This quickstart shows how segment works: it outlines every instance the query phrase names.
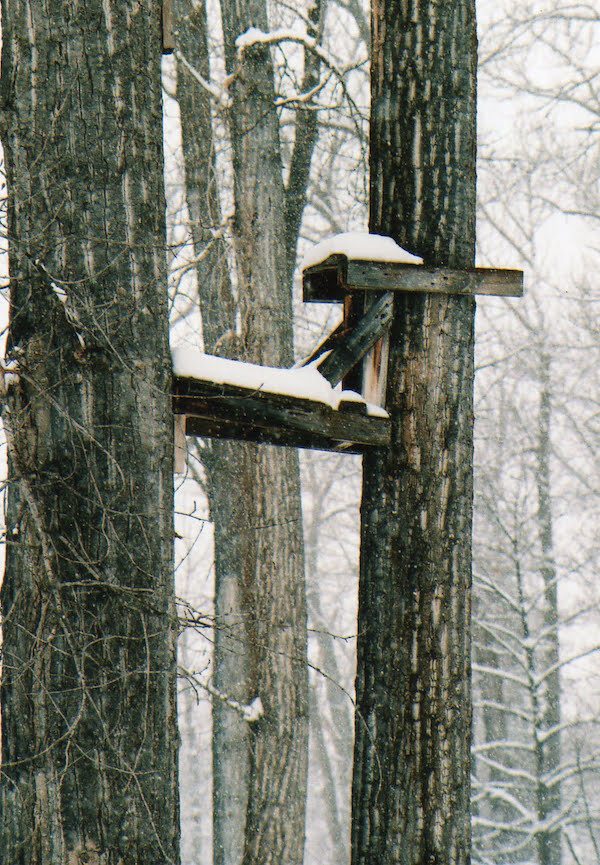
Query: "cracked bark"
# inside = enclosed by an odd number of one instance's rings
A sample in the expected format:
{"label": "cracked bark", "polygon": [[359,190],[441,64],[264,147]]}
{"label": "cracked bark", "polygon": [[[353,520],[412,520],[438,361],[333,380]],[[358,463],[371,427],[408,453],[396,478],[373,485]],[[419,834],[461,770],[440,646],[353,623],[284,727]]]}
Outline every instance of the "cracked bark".
{"label": "cracked bark", "polygon": [[[3,861],[16,865],[153,865],[178,862],[178,814],[175,694],[175,634],[172,547],[172,423],[167,323],[160,64],[160,4],[112,3],[89,0],[68,7],[56,0],[2,0],[4,143],[8,182],[11,294],[9,349],[20,362],[20,382],[10,393],[5,414],[11,471],[7,513],[10,537],[1,599],[3,612],[2,755],[0,846]],[[57,298],[52,281],[67,293],[66,307]]]}
{"label": "cracked bark", "polygon": [[[353,786],[353,865],[452,865],[470,862],[470,624],[472,484],[473,299],[422,294],[398,296],[391,333],[387,404],[392,420],[392,447],[364,457],[355,759]],[[471,0],[449,4],[441,2],[377,0],[373,7],[370,231],[388,234],[433,266],[470,267],[474,256],[475,196],[475,80],[476,58],[475,11]]]}

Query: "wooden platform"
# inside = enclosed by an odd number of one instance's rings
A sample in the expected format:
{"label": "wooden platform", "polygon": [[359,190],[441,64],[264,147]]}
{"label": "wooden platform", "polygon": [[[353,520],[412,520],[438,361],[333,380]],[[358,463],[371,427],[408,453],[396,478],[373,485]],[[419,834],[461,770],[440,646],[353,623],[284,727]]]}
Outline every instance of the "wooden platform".
{"label": "wooden platform", "polygon": [[425,292],[464,295],[493,295],[509,297],[520,297],[523,293],[523,272],[518,270],[485,268],[461,270],[449,268],[430,268],[424,265],[406,264],[348,259],[345,255],[332,255],[324,261],[303,271],[303,298],[305,302],[342,302],[348,293],[356,291],[395,292]]}
{"label": "wooden platform", "polygon": [[368,415],[365,403],[353,401],[342,401],[336,410],[321,402],[228,384],[219,384],[194,378],[175,376],[173,383],[173,409],[175,414],[185,416],[185,430],[187,435],[221,438],[349,453],[360,454],[374,447],[387,446],[390,442],[390,418]]}

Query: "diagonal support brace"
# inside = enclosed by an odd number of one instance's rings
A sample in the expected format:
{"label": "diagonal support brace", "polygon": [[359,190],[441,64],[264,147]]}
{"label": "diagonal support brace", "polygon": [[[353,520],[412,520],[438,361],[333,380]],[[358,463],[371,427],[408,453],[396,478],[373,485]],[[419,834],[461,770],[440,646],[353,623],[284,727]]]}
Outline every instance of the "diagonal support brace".
{"label": "diagonal support brace", "polygon": [[389,329],[392,321],[394,297],[393,292],[386,292],[368,309],[358,323],[333,349],[317,366],[321,375],[335,387]]}

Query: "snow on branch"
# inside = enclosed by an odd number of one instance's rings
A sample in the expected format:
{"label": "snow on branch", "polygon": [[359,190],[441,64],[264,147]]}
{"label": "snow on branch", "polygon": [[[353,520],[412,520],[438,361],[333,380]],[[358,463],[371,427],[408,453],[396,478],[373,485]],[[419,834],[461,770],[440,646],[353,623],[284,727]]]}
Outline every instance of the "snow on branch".
{"label": "snow on branch", "polygon": [[[177,59],[182,65],[203,88],[215,101],[221,108],[227,109],[231,109],[231,100],[229,95],[225,89],[217,86],[203,77],[189,62],[180,50],[176,49],[173,53]],[[229,82],[231,76],[226,80]]]}
{"label": "snow on branch", "polygon": [[212,697],[217,699],[241,715],[242,719],[250,723],[254,723],[261,719],[264,715],[264,708],[260,696],[256,696],[249,704],[244,704],[236,700],[212,684],[210,680],[202,680],[194,673],[180,667],[180,673],[187,679],[208,693]]}
{"label": "snow on branch", "polygon": [[283,42],[292,42],[303,46],[317,56],[324,64],[328,68],[341,79],[345,75],[344,70],[340,69],[315,38],[311,37],[306,33],[283,29],[278,29],[267,33],[255,27],[251,27],[237,38],[235,43],[240,59],[244,51],[256,45],[274,45]]}
{"label": "snow on branch", "polygon": [[[319,83],[309,90],[304,93],[297,94],[287,97],[281,97],[275,100],[276,107],[283,107],[289,105],[295,105],[306,104],[312,101],[314,97],[320,93],[325,88],[334,73],[331,70]],[[326,106],[318,105],[317,107],[322,110]]]}

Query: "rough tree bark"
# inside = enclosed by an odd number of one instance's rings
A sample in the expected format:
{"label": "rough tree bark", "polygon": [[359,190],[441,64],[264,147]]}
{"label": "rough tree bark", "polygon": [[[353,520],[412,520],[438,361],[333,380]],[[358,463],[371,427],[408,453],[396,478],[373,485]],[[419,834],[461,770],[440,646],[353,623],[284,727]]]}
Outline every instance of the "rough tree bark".
{"label": "rough tree bark", "polygon": [[172,557],[172,424],[167,323],[160,63],[160,3],[83,1],[79,3],[3,0],[2,131],[8,182],[11,293],[9,351],[19,365],[19,381],[10,389],[3,414],[9,442],[8,549],[2,596],[3,623],[1,859],[12,865],[161,865],[178,862],[178,811],[175,694],[175,617]]}
{"label": "rough tree bark", "polygon": [[[307,746],[306,620],[298,458],[295,453],[279,449],[213,442],[203,449],[212,519],[215,526],[216,621],[215,682],[221,690],[245,703],[259,694],[265,706],[265,718],[251,729],[225,705],[213,704],[214,865],[275,862],[298,863],[303,857]],[[305,112],[298,127],[287,186],[283,185],[278,120],[274,104],[273,71],[269,48],[250,48],[241,58],[235,55],[235,38],[251,25],[267,29],[266,10],[263,1],[222,5],[228,73],[236,72],[229,123],[233,148],[235,215],[233,230],[239,287],[235,298],[222,249],[214,245],[197,269],[206,350],[269,365],[288,366],[293,359],[291,289],[295,250],[316,134],[314,112]],[[196,254],[200,255],[210,240],[210,228],[219,224],[218,198],[214,178],[208,97],[180,63],[178,70],[178,95],[181,111],[187,194]],[[205,11],[201,3],[192,11],[182,2],[179,6],[179,45],[182,54],[205,78],[209,77]],[[319,67],[309,57],[304,80],[311,86]]]}
{"label": "rough tree bark", "polygon": [[[221,225],[222,219],[217,179],[209,93],[199,85],[185,65],[186,61],[208,81],[210,77],[207,16],[204,2],[193,4],[187,0],[178,0],[174,7],[177,51],[177,98],[180,110],[185,176],[185,190],[194,253],[205,351],[234,358],[238,351],[236,338],[236,304],[230,277],[225,240],[214,240],[213,230]],[[213,673],[215,687],[245,705],[252,698],[248,686],[248,663],[243,586],[249,582],[255,556],[253,521],[254,508],[252,467],[257,447],[239,442],[207,440],[201,450],[211,517],[214,527],[215,573],[215,621]],[[213,700],[213,860],[216,865],[236,865],[242,861],[248,794],[250,726],[238,713],[220,701]]]}
{"label": "rough tree bark", "polygon": [[[398,295],[391,334],[387,402],[392,420],[392,447],[364,458],[355,759],[353,786],[353,864],[454,865],[470,861],[469,759],[471,716],[470,677],[470,625],[472,480],[473,299],[425,295]],[[389,235],[432,265],[468,266],[473,264],[475,231],[475,137],[476,34],[474,0],[400,2],[396,0],[377,0],[373,7],[370,230]]]}

